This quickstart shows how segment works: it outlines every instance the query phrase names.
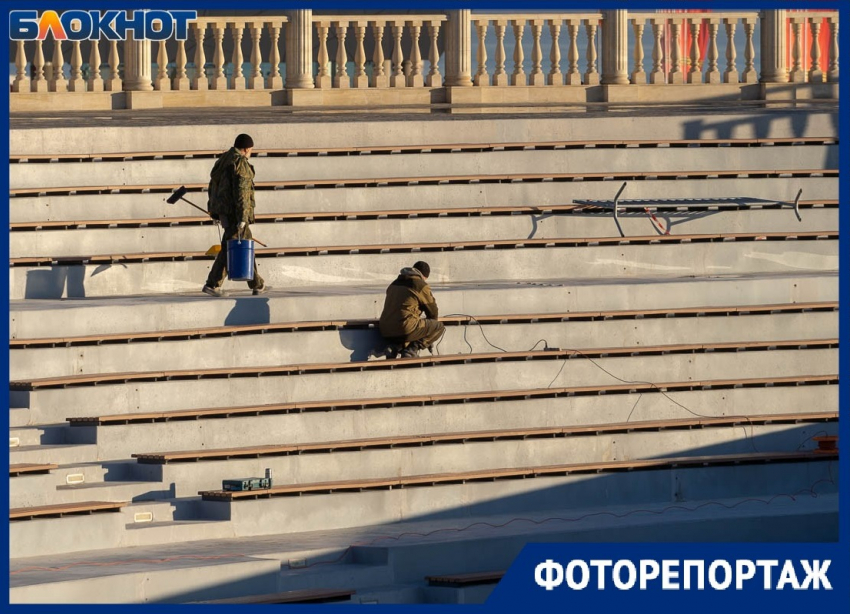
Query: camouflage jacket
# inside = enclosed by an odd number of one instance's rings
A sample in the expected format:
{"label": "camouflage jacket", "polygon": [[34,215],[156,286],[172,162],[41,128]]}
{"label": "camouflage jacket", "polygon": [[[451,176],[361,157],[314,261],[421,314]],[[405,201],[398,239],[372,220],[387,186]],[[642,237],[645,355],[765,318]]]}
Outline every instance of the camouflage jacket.
{"label": "camouflage jacket", "polygon": [[384,308],[379,323],[382,334],[389,337],[402,336],[409,334],[415,330],[423,312],[427,318],[436,319],[438,315],[438,309],[436,301],[427,282],[416,269],[408,267],[402,269],[396,280],[387,288]]}
{"label": "camouflage jacket", "polygon": [[233,147],[220,156],[211,171],[208,192],[208,210],[215,219],[226,215],[231,221],[253,223],[255,203],[254,196],[254,169],[246,157]]}

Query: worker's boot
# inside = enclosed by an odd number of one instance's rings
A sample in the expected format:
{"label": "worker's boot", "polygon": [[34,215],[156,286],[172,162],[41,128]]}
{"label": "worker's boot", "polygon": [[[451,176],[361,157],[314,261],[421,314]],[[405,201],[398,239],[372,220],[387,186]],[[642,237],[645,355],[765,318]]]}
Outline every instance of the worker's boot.
{"label": "worker's boot", "polygon": [[400,358],[415,358],[419,356],[419,351],[421,348],[420,344],[415,341],[408,344],[401,352]]}

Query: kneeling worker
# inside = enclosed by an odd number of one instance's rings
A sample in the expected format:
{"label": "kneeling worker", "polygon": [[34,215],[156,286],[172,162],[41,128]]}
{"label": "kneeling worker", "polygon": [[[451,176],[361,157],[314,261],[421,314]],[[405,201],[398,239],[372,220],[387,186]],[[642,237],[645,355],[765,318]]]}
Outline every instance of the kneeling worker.
{"label": "kneeling worker", "polygon": [[[445,326],[436,320],[438,316],[438,307],[426,280],[430,274],[430,267],[426,262],[418,261],[411,267],[403,268],[395,281],[387,288],[385,303],[379,324],[381,334],[391,346],[387,357],[395,358],[400,349],[402,358],[417,357],[420,350],[429,349],[444,334]],[[420,317],[424,311],[426,318]]]}

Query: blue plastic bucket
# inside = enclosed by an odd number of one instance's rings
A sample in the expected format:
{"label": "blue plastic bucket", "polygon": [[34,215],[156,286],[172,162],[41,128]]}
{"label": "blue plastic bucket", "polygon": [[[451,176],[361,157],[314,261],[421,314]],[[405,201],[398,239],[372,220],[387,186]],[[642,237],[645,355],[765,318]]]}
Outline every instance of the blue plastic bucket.
{"label": "blue plastic bucket", "polygon": [[228,278],[233,281],[245,281],[253,279],[254,245],[254,241],[247,239],[236,239],[227,241],[227,268]]}

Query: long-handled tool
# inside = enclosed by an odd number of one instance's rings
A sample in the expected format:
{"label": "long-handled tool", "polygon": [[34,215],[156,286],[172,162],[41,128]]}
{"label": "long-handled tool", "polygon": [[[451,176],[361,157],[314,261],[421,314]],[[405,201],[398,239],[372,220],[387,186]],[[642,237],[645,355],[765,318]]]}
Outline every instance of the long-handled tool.
{"label": "long-handled tool", "polygon": [[[184,197],[188,190],[185,186],[181,186],[170,196],[165,201],[169,204],[175,204],[178,200],[182,200],[202,212],[206,215],[212,218],[212,216],[209,212],[185,198]],[[212,255],[217,254],[221,249],[220,243],[216,245],[212,246],[207,250],[206,255]],[[265,247],[269,246],[256,238],[251,239]]]}

